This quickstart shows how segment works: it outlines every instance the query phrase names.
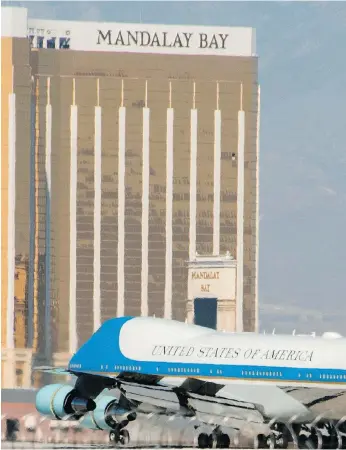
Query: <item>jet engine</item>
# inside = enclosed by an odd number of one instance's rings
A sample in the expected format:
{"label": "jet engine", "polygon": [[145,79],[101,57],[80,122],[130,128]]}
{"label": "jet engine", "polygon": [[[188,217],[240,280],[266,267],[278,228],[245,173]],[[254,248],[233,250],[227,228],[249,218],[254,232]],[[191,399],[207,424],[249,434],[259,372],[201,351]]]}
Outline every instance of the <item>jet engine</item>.
{"label": "jet engine", "polygon": [[111,430],[124,427],[131,421],[135,420],[137,416],[136,412],[130,410],[119,405],[118,401],[115,397],[103,395],[96,399],[96,408],[92,411],[84,415],[80,422],[80,426],[90,429],[97,430]]}
{"label": "jet engine", "polygon": [[78,418],[89,411],[93,411],[96,407],[95,401],[89,398],[84,398],[78,395],[78,392],[72,386],[60,384],[52,384],[46,386],[39,390],[36,396],[36,408],[39,413],[45,416],[47,416],[53,419],[62,420],[72,415]]}

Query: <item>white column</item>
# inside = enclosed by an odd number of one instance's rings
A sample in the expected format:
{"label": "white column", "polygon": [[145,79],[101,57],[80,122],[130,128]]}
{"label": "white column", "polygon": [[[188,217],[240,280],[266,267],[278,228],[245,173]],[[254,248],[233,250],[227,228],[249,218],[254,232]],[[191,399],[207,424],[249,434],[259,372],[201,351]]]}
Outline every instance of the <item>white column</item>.
{"label": "white column", "polygon": [[36,119],[36,98],[32,93],[31,100],[31,137],[32,135],[30,150],[30,215],[29,234],[30,238],[29,255],[29,269],[28,292],[28,347],[32,347],[33,341],[33,322],[34,312],[33,314],[34,306],[34,262],[35,240],[35,139],[36,129],[35,125]]}
{"label": "white column", "polygon": [[174,165],[173,156],[174,146],[173,148],[174,136],[174,110],[168,107],[167,112],[166,150],[166,243],[165,266],[165,288],[164,311],[164,317],[170,319],[172,318],[172,258],[173,254],[172,249],[172,231],[173,209],[173,170]]}
{"label": "white column", "polygon": [[16,197],[15,188],[16,145],[16,95],[13,93],[9,95],[9,113],[8,136],[8,287],[7,310],[7,338],[6,347],[11,349],[14,348],[14,287],[15,265],[15,195]]}
{"label": "white column", "polygon": [[76,256],[77,234],[76,224],[77,178],[77,160],[78,112],[78,108],[74,103],[71,107],[70,126],[70,274],[69,297],[69,351],[71,355],[77,351],[77,334],[76,330],[77,326],[76,315]]}
{"label": "white column", "polygon": [[190,125],[190,217],[189,240],[189,259],[191,260],[195,258],[196,250],[196,224],[197,202],[197,109],[192,109],[190,119],[191,120]]}
{"label": "white column", "polygon": [[213,255],[219,255],[220,251],[220,194],[221,172],[221,110],[215,110],[214,113],[214,192],[213,215]]}
{"label": "white column", "polygon": [[49,358],[51,346],[51,314],[50,287],[51,265],[51,254],[50,250],[51,246],[51,163],[52,141],[52,107],[50,103],[50,77],[47,80],[47,94],[46,117],[46,132],[45,165],[46,187],[46,220],[45,227],[46,225],[45,242],[45,271],[46,275],[45,284],[45,345],[46,357]]}
{"label": "white column", "polygon": [[150,116],[150,109],[146,107],[143,110],[143,148],[142,153],[143,157],[142,178],[142,253],[141,276],[141,316],[148,316],[148,242],[149,220],[149,178],[150,174],[149,151],[149,138]]}
{"label": "white column", "polygon": [[245,112],[242,110],[238,110],[238,151],[237,192],[237,281],[236,304],[236,331],[239,332],[243,331],[243,274],[244,254],[243,245],[244,239],[244,163],[245,141]]}
{"label": "white column", "polygon": [[256,147],[256,274],[255,297],[255,331],[258,332],[259,330],[259,299],[258,286],[259,264],[259,208],[260,204],[259,200],[260,198],[259,193],[260,185],[259,181],[260,169],[259,161],[260,153],[260,86],[258,86],[258,101],[257,124]]}
{"label": "white column", "polygon": [[126,114],[126,108],[122,106],[119,109],[119,137],[118,160],[118,252],[117,267],[118,289],[117,314],[118,317],[124,316],[124,253],[125,231],[125,160]]}
{"label": "white column", "polygon": [[94,272],[93,295],[94,330],[94,332],[101,326],[101,309],[100,286],[101,263],[100,259],[101,243],[101,188],[102,190],[101,181],[102,181],[101,176],[102,153],[101,146],[101,116],[102,112],[100,106],[95,106],[95,121],[94,144]]}

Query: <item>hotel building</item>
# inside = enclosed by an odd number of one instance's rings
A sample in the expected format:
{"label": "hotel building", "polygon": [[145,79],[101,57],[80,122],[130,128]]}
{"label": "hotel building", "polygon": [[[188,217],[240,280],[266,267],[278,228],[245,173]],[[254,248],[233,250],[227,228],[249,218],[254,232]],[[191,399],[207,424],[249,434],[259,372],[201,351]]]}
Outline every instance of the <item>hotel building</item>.
{"label": "hotel building", "polygon": [[1,177],[2,221],[1,248],[2,336],[3,352],[32,351],[36,362],[62,364],[108,318],[125,315],[145,315],[191,321],[226,329],[252,331],[257,327],[259,109],[258,63],[253,28],[183,26],[59,21],[29,19],[25,8],[2,7],[2,156]]}

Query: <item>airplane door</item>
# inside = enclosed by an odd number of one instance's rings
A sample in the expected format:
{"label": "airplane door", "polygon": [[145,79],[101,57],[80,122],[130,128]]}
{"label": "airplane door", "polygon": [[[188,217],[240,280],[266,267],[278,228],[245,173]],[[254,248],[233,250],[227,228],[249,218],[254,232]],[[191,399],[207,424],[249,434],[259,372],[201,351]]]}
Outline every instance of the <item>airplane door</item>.
{"label": "airplane door", "polygon": [[217,326],[217,298],[194,298],[194,324],[214,329],[216,330]]}

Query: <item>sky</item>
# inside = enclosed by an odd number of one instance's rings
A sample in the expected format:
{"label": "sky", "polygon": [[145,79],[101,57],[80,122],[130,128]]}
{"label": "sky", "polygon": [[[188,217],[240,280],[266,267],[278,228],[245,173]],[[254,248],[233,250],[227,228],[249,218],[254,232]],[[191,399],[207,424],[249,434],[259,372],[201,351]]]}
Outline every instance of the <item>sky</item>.
{"label": "sky", "polygon": [[346,79],[346,2],[171,2],[12,2],[29,8],[29,17],[52,19],[132,22],[192,25],[249,26],[256,28],[261,94],[260,171],[260,248],[259,283],[260,325],[262,330],[311,332],[336,331],[346,335]]}

